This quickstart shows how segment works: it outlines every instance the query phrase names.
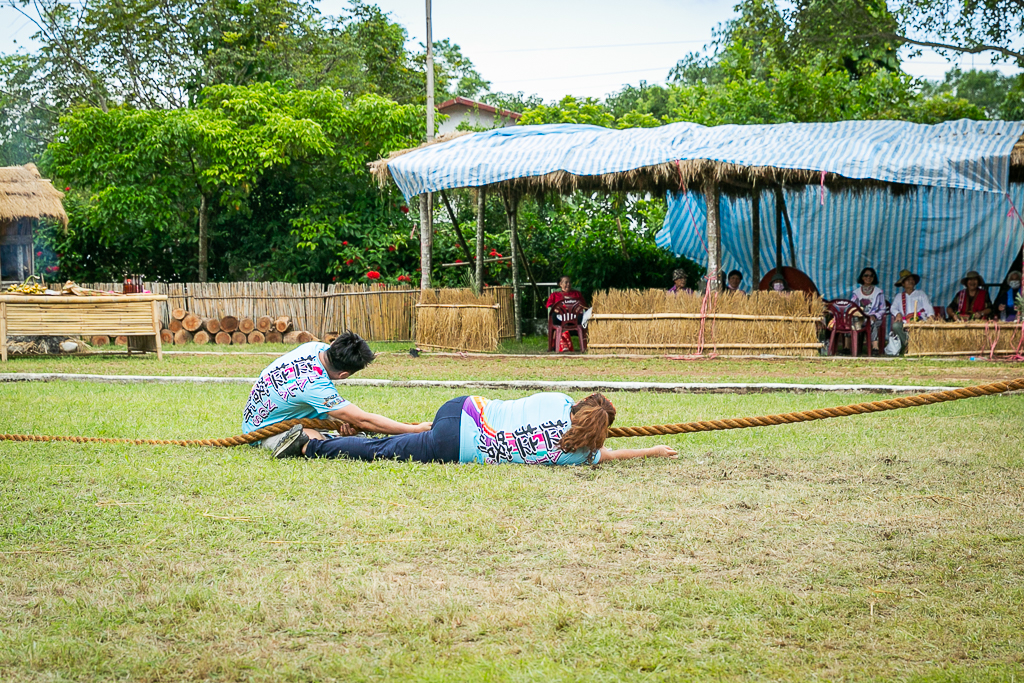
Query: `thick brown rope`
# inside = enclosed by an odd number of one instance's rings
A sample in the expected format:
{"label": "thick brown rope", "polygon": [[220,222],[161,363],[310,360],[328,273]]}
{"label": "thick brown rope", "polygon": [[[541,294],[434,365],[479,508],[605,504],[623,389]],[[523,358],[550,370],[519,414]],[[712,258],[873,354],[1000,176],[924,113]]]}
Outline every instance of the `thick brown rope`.
{"label": "thick brown rope", "polygon": [[794,413],[756,417],[701,421],[666,425],[635,427],[614,427],[609,429],[608,437],[629,437],[663,435],[769,426],[802,422],[928,405],[942,402],[990,395],[1024,389],[1024,377],[1008,382],[1002,382],[918,395],[830,408],[811,410]]}
{"label": "thick brown rope", "polygon": [[[1024,389],[1024,377],[1015,380],[879,401],[776,415],[637,427],[612,427],[608,433],[609,438],[665,435],[780,425],[929,405],[944,402],[990,395]],[[176,440],[134,439],[70,436],[49,436],[0,434],[0,441],[68,441],[78,443],[118,443],[191,446],[209,446],[222,447],[249,444],[286,431],[296,424],[326,430],[338,429],[347,423],[335,420],[296,419],[280,422],[246,434],[217,439]]]}
{"label": "thick brown rope", "polygon": [[0,440],[21,441],[68,441],[78,443],[118,443],[190,446],[210,446],[223,447],[249,444],[286,431],[296,424],[317,429],[328,430],[337,429],[348,424],[339,420],[293,419],[284,421],[244,434],[218,439],[171,440],[149,439],[134,439],[68,436],[46,436],[7,434],[0,434]]}

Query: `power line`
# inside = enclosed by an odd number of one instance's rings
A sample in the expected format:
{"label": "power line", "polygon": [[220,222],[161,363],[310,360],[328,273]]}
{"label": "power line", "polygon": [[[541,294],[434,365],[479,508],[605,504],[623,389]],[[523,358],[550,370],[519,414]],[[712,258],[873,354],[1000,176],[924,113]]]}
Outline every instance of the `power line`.
{"label": "power line", "polygon": [[489,51],[485,54],[517,53],[534,52],[546,52],[591,49],[602,49],[628,47],[646,47],[664,45],[673,45],[703,43],[708,42],[704,40],[689,40],[685,41],[645,42],[644,43],[614,44],[558,47],[529,48]]}

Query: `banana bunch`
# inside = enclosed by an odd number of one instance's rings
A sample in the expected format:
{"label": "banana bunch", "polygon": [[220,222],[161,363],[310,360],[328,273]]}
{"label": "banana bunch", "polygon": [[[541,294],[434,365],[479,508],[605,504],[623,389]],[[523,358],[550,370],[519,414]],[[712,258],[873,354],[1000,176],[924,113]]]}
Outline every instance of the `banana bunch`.
{"label": "banana bunch", "polygon": [[34,283],[27,282],[20,284],[13,284],[8,287],[6,291],[10,293],[29,295],[37,295],[42,294],[46,291],[46,287],[42,284],[33,282]]}

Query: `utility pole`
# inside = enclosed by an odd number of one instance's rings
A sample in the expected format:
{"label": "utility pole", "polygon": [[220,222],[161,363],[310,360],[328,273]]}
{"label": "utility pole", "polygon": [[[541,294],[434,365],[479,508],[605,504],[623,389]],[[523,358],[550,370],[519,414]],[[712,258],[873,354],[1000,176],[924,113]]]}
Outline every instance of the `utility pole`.
{"label": "utility pole", "polygon": [[[431,288],[432,249],[433,225],[432,216],[433,208],[432,195],[428,192],[420,195],[421,259],[421,276],[420,289],[425,290]],[[432,43],[432,0],[426,0],[426,141],[431,142],[434,138],[434,77]]]}

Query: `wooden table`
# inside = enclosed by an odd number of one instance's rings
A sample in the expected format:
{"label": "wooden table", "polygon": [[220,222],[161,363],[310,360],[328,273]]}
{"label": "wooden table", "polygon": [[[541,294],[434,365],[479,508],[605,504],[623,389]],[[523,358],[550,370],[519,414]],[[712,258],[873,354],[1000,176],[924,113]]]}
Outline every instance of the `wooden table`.
{"label": "wooden table", "polygon": [[91,297],[0,294],[0,360],[7,362],[7,339],[9,335],[57,335],[66,334],[89,335],[123,335],[142,338],[138,350],[155,350],[159,359],[163,360],[160,334],[161,322],[159,303],[167,300],[167,295],[141,294],[98,296]]}

